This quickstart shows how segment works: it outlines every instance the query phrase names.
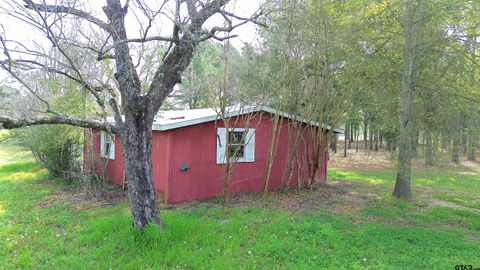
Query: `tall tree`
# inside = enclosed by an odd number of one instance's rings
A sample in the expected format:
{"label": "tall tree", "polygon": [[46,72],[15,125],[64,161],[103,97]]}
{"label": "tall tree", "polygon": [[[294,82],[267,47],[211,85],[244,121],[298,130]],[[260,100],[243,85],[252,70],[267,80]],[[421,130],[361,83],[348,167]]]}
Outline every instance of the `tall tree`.
{"label": "tall tree", "polygon": [[423,28],[422,30],[425,12],[425,8],[423,0],[407,0],[405,3],[405,12],[406,12],[404,24],[405,32],[405,39],[403,57],[403,64],[402,83],[400,124],[399,143],[398,169],[393,194],[399,198],[408,199],[412,197],[411,186],[411,181],[412,139],[415,135],[415,125],[414,127],[415,118],[413,112],[413,99],[415,83],[416,82],[420,55],[420,47],[422,42]]}
{"label": "tall tree", "polygon": [[[163,226],[156,200],[152,174],[152,126],[155,116],[166,98],[181,79],[182,72],[187,68],[199,43],[212,38],[222,40],[217,33],[230,32],[236,27],[255,20],[262,12],[257,12],[252,17],[244,18],[223,9],[230,0],[187,0],[161,1],[150,6],[141,0],[127,1],[123,4],[118,0],[107,0],[102,13],[109,21],[105,21],[82,9],[82,3],[75,1],[57,1],[52,5],[45,2],[37,3],[31,0],[18,1],[2,4],[3,12],[37,30],[36,34],[44,37],[57,52],[58,57],[53,58],[46,54],[42,44],[35,50],[15,40],[11,40],[2,35],[1,41],[4,57],[0,62],[0,66],[32,94],[41,99],[46,108],[43,114],[24,119],[16,119],[6,116],[0,116],[0,121],[6,129],[43,124],[66,124],[90,128],[96,128],[118,135],[122,143],[133,223],[135,228],[144,228],[149,222]],[[62,76],[76,83],[93,96],[101,112],[102,119],[80,119],[54,111],[45,99],[36,90],[35,85],[26,80],[24,74],[29,71],[38,69]],[[126,20],[129,13],[134,13],[139,25],[139,36],[131,38],[127,33]],[[205,22],[217,13],[226,22],[221,25],[206,29]],[[169,33],[160,31],[159,22],[172,29]],[[107,113],[114,114],[114,123],[107,121]],[[77,29],[76,35],[71,35],[71,29]]]}

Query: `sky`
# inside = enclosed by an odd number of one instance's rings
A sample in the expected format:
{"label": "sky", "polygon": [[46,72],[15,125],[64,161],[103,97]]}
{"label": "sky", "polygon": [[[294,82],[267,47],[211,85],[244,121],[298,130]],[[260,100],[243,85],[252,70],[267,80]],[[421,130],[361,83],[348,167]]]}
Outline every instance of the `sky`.
{"label": "sky", "polygon": [[[12,3],[16,2],[23,5],[23,0],[0,0],[0,33],[4,38],[17,41],[28,47],[39,44],[47,50],[51,47],[51,43],[35,28],[20,20],[4,14],[5,9],[12,9]],[[106,0],[97,0],[93,1],[85,0],[36,0],[35,2],[40,3],[44,1],[48,4],[55,4],[60,2],[67,3],[76,3],[74,7],[85,11],[106,22],[107,19],[101,8],[106,5]],[[248,23],[237,28],[230,34],[239,36],[230,40],[231,44],[240,51],[245,43],[255,44],[257,37],[257,26],[251,23]],[[249,17],[259,9],[261,0],[233,0],[226,6],[226,10],[235,14],[241,17]],[[173,25],[168,16],[173,15],[174,6],[175,0],[170,0],[171,6],[167,8],[164,16],[160,16],[155,20],[154,25],[149,32],[153,35],[171,36]],[[128,38],[137,38],[141,37],[139,33],[140,25],[138,18],[143,16],[138,8],[131,4],[126,19],[126,27]],[[204,24],[204,27],[208,29],[214,26],[223,26],[224,21],[222,15],[215,15]],[[156,9],[154,8],[164,1],[154,0],[139,0],[152,9]],[[0,70],[0,85],[4,83],[8,75],[5,71]],[[147,20],[140,20],[144,26]],[[5,59],[5,55],[1,54],[0,59]],[[186,12],[181,12],[181,15],[187,16]],[[121,0],[123,4],[127,0]]]}
{"label": "sky", "polygon": [[[38,43],[47,42],[42,36],[38,34],[36,30],[19,20],[0,13],[0,24],[3,28],[7,39],[13,39],[21,42],[27,44],[33,41]],[[232,35],[239,35],[231,40],[231,44],[238,49],[242,47],[244,42],[250,43],[254,43],[257,37],[256,32],[258,27],[251,23],[239,27],[232,32]],[[233,0],[227,5],[226,9],[242,17],[248,17],[260,8],[260,0]],[[98,0],[94,1],[82,0],[77,0],[81,9],[86,11],[103,20],[108,21],[101,8],[106,5],[106,0]],[[126,23],[127,33],[130,38],[134,38],[139,37],[139,23],[135,16],[134,12],[139,15],[139,9],[133,7],[127,14]],[[157,27],[156,31],[160,31],[166,35],[172,30],[172,25],[170,21],[166,16],[161,16],[160,20],[156,20],[155,25],[152,29]],[[208,28],[212,26],[223,26],[223,19],[219,14],[207,21],[205,25]],[[152,9],[163,1],[151,0],[142,0]],[[8,2],[23,2],[20,0],[14,0],[10,1],[0,0],[0,9],[8,7]],[[53,4],[62,0],[47,0],[45,1],[49,4]],[[74,2],[74,0],[63,0],[67,2]],[[45,0],[36,0],[40,2]]]}

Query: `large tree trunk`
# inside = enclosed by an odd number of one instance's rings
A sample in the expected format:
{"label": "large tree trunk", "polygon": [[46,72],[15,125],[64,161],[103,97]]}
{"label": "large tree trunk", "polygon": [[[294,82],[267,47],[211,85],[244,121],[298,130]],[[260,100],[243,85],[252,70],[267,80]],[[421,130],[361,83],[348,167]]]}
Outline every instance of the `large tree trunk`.
{"label": "large tree trunk", "polygon": [[152,129],[153,117],[146,116],[141,112],[127,112],[124,126],[122,130],[121,139],[125,161],[125,171],[128,182],[128,188],[131,210],[133,218],[133,226],[136,228],[143,228],[150,223],[158,224],[162,228],[163,224],[157,203],[153,181],[152,166]]}
{"label": "large tree trunk", "polygon": [[424,9],[422,1],[419,1],[418,10],[419,16],[415,16],[415,10],[414,1],[410,0],[405,2],[406,13],[405,28],[405,42],[403,55],[404,61],[403,65],[402,84],[402,97],[400,121],[399,147],[398,168],[395,185],[393,193],[397,198],[408,199],[412,197],[411,186],[411,165],[412,137],[415,136],[414,131],[413,100],[413,88],[416,77],[416,71],[418,64],[418,53],[417,49],[421,39],[421,30],[419,26],[420,22],[423,18]]}

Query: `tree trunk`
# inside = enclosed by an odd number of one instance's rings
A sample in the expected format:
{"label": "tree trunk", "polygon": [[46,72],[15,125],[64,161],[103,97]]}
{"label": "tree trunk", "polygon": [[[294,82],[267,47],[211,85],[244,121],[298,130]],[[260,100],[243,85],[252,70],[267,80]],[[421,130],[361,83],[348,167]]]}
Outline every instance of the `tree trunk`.
{"label": "tree trunk", "polygon": [[314,147],[315,151],[313,156],[312,157],[312,165],[310,175],[308,182],[308,188],[311,189],[313,188],[313,184],[315,184],[316,178],[315,178],[318,170],[321,166],[322,163],[323,165],[325,155],[325,151],[327,144],[328,132],[324,132],[323,129],[320,129],[315,131],[315,140]]}
{"label": "tree trunk", "polygon": [[264,194],[267,194],[269,186],[271,171],[276,154],[277,153],[278,143],[283,122],[283,117],[280,117],[280,115],[275,115],[274,120],[272,124],[270,144],[269,145],[269,149],[264,177]]}
{"label": "tree trunk", "polygon": [[349,132],[349,138],[348,145],[348,149],[351,149],[352,145],[351,147],[352,142],[354,139],[354,128],[352,123],[349,127],[350,127]]}
{"label": "tree trunk", "polygon": [[356,146],[356,153],[358,153],[359,147],[359,128],[357,128],[356,131],[356,136],[355,140]]}
{"label": "tree trunk", "polygon": [[460,153],[461,140],[462,135],[460,130],[458,129],[456,129],[453,135],[452,145],[451,149],[452,153],[452,162],[458,164],[460,161],[460,157],[459,159]]}
{"label": "tree trunk", "polygon": [[143,229],[148,223],[156,223],[163,229],[163,224],[157,203],[155,191],[153,183],[152,164],[152,131],[153,117],[146,116],[141,112],[129,112],[127,111],[125,115],[126,119],[121,132],[121,140],[123,148],[123,154],[125,158],[125,173],[128,180],[128,189],[133,220],[133,227]]}
{"label": "tree trunk", "polygon": [[425,133],[425,156],[426,166],[433,166],[433,143],[431,131],[427,130]]}
{"label": "tree trunk", "polygon": [[403,56],[402,91],[402,98],[400,120],[399,149],[398,168],[395,185],[393,193],[397,198],[408,199],[412,198],[411,185],[411,160],[412,138],[414,134],[413,97],[413,88],[415,81],[418,63],[418,49],[421,38],[421,30],[418,25],[423,17],[424,9],[422,1],[419,2],[419,12],[420,16],[415,16],[415,12],[414,1],[409,0],[405,2],[406,15],[405,26],[405,40]]}
{"label": "tree trunk", "polygon": [[474,131],[472,130],[470,130],[468,137],[468,148],[467,159],[470,161],[476,161],[477,143],[477,137]]}
{"label": "tree trunk", "polygon": [[372,124],[370,125],[369,136],[369,154],[372,149],[373,151],[373,146],[374,140],[373,142],[374,128]]}
{"label": "tree trunk", "polygon": [[[293,126],[294,133],[293,136],[293,145],[287,148],[288,153],[287,156],[290,159],[286,162],[290,163],[286,166],[284,174],[284,179],[282,179],[282,188],[285,192],[289,188],[292,181],[294,174],[295,166],[296,164],[298,168],[298,151],[300,142],[300,138],[302,134],[301,126],[295,123]],[[298,189],[301,189],[300,177],[298,177],[297,185],[298,183]],[[288,138],[291,140],[291,137]]]}
{"label": "tree trunk", "polygon": [[337,153],[337,135],[335,132],[332,136],[332,140],[330,144],[330,146],[331,150],[335,153]]}
{"label": "tree trunk", "polygon": [[344,142],[343,157],[347,157],[347,146],[348,148],[347,142],[349,138],[350,133],[349,131],[349,127],[350,126],[346,125],[345,130]]}
{"label": "tree trunk", "polygon": [[468,135],[465,126],[465,120],[463,120],[467,117],[462,113],[462,115],[460,119],[462,119],[462,120],[461,137],[462,153],[465,154],[467,154],[468,148]]}
{"label": "tree trunk", "polygon": [[462,114],[461,112],[456,116],[457,118],[456,125],[453,126],[453,130],[452,151],[452,162],[458,164],[460,161],[460,153],[462,145],[463,135],[463,133],[461,129],[462,125],[461,123],[462,121]]}
{"label": "tree trunk", "polygon": [[[412,138],[412,145],[411,156],[414,158],[418,157],[418,150],[417,152],[419,137],[419,132],[420,131],[416,130],[413,135]],[[415,126],[414,129],[416,128]]]}
{"label": "tree trunk", "polygon": [[459,146],[461,142],[457,135],[454,139],[452,143],[452,162],[458,164],[460,160],[459,157],[460,148]]}
{"label": "tree trunk", "polygon": [[364,130],[363,138],[365,145],[365,149],[369,148],[368,147],[368,143],[367,139],[368,135],[368,120],[364,120],[364,128],[363,132]]}
{"label": "tree trunk", "polygon": [[[471,126],[479,123],[477,122],[471,123],[471,118],[466,118],[468,124],[467,128],[468,132],[468,141],[467,160],[472,161],[476,161],[477,145],[478,140],[478,136],[476,130]],[[469,43],[471,44],[470,48],[470,54],[472,61],[472,63],[476,63],[477,45],[477,37],[473,36],[473,37],[469,38]],[[477,83],[475,74],[477,70],[473,64],[470,70],[470,82],[474,85]]]}

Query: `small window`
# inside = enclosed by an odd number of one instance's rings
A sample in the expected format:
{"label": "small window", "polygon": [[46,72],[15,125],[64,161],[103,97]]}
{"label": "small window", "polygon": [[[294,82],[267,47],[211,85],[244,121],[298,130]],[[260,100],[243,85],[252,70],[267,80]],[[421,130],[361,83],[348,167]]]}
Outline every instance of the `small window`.
{"label": "small window", "polygon": [[[217,164],[226,164],[226,156],[228,155],[231,161],[236,162],[255,162],[255,129],[251,128],[250,129],[242,128],[232,128],[227,132],[226,128],[217,128],[217,143],[216,160]],[[227,142],[228,137],[228,144]]]}
{"label": "small window", "polygon": [[105,132],[101,131],[100,146],[100,155],[103,157],[109,158],[109,159],[113,160],[115,156],[115,145],[111,135],[110,135]]}
{"label": "small window", "polygon": [[229,141],[228,150],[229,157],[233,159],[241,158],[245,158],[245,141],[246,135],[244,131],[229,131],[228,134]]}
{"label": "small window", "polygon": [[111,143],[110,139],[107,138],[105,141],[104,148],[103,146],[102,152],[103,156],[109,156],[110,153]]}

